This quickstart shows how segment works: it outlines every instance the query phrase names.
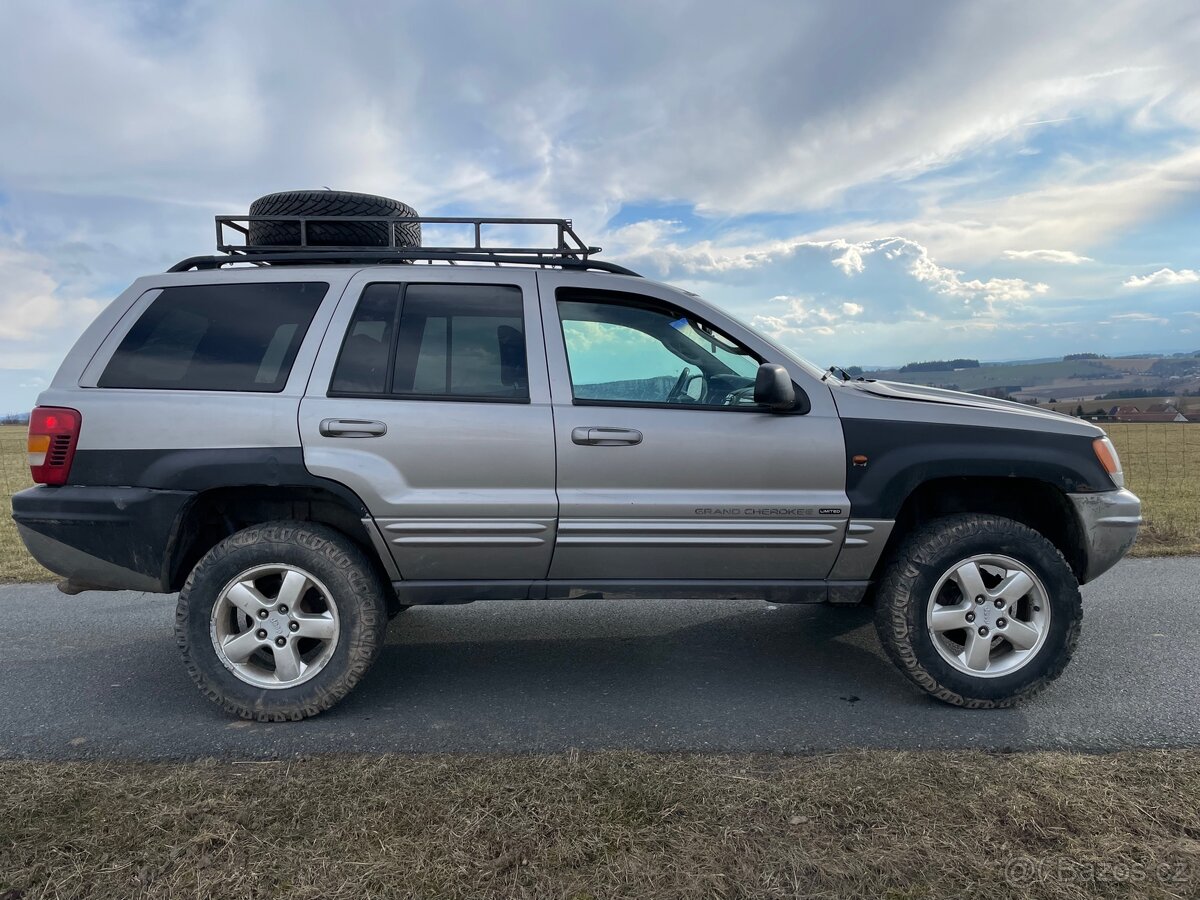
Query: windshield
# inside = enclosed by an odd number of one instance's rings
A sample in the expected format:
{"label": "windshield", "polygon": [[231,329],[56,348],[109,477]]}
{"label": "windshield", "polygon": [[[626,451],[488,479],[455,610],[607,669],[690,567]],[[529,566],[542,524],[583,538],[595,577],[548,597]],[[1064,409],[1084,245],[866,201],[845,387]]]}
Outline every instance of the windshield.
{"label": "windshield", "polygon": [[722,308],[724,315],[754,334],[773,348],[790,363],[794,363],[796,367],[802,370],[814,378],[820,379],[826,370],[815,365],[777,342],[757,328],[749,324],[739,317]]}

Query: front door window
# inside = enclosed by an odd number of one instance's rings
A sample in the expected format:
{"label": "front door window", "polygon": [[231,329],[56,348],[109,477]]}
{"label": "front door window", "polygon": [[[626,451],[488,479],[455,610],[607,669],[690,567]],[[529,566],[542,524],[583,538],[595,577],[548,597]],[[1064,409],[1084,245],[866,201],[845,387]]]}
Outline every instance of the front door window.
{"label": "front door window", "polygon": [[575,403],[582,405],[658,405],[709,408],[755,407],[753,396],[754,379],[761,360],[734,340],[696,319],[664,305],[638,300],[562,291],[558,302]]}

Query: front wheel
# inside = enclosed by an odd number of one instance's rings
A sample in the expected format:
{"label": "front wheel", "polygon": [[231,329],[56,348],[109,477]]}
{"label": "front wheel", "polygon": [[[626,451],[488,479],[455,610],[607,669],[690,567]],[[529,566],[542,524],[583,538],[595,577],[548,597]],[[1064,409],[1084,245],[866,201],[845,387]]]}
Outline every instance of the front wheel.
{"label": "front wheel", "polygon": [[368,669],[382,646],[387,619],[383,588],[362,551],[342,534],[324,526],[303,522],[274,522],[245,529],[221,541],[197,564],[180,594],[176,614],[176,638],[189,673],[206,696],[233,714],[262,721],[298,720],[327,710],[345,696]]}
{"label": "front wheel", "polygon": [[1018,522],[992,515],[966,514],[943,517],[919,529],[900,549],[882,578],[877,595],[876,626],[881,641],[890,658],[910,680],[941,701],[970,708],[1008,707],[1035,694],[1061,674],[1077,645],[1082,615],[1078,581],[1059,551],[1041,534]]}

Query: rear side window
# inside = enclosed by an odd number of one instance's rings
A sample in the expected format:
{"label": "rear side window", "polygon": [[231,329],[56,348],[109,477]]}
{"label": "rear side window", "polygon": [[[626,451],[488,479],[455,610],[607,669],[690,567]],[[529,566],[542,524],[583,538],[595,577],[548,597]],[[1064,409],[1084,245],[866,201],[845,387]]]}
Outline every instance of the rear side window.
{"label": "rear side window", "polygon": [[308,283],[253,283],[165,287],[121,342],[97,383],[102,388],[199,390],[243,392],[282,392],[303,338],[328,288],[328,283]]}
{"label": "rear side window", "polygon": [[408,284],[372,284],[365,289],[349,327],[330,386],[330,394],[377,395],[399,398],[528,402],[528,374],[520,288],[509,285]]}

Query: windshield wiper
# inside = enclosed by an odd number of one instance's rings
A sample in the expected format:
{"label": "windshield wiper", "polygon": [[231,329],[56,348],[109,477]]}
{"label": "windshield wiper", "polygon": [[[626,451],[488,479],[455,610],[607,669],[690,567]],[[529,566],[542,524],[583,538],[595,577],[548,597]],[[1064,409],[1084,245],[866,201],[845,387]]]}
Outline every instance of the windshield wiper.
{"label": "windshield wiper", "polygon": [[821,379],[822,382],[826,381],[830,375],[838,375],[843,383],[851,381],[862,382],[874,381],[876,379],[868,379],[861,375],[856,377],[850,375],[846,369],[836,365],[830,366]]}

